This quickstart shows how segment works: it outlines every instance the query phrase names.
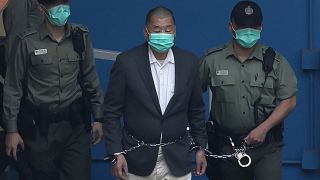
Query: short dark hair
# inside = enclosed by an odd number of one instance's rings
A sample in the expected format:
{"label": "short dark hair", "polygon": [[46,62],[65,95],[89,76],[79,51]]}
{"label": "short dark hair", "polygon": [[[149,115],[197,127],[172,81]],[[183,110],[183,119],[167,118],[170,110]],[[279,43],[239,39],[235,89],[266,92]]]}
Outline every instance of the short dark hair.
{"label": "short dark hair", "polygon": [[149,11],[146,16],[145,25],[148,25],[150,23],[151,19],[152,16],[156,16],[160,18],[170,17],[174,20],[173,21],[175,25],[175,20],[173,12],[169,9],[165,7],[161,6],[157,6],[159,7],[156,7],[150,10]]}
{"label": "short dark hair", "polygon": [[39,0],[37,1],[41,4],[54,4],[60,1],[60,2],[65,3],[69,2],[69,0]]}

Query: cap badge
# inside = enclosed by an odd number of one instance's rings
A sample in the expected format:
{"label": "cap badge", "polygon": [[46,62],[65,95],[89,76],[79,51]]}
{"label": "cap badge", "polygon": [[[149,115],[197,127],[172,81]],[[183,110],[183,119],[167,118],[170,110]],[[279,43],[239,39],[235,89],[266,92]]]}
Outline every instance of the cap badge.
{"label": "cap badge", "polygon": [[253,10],[251,6],[249,6],[245,8],[245,14],[248,15],[252,15],[253,14]]}

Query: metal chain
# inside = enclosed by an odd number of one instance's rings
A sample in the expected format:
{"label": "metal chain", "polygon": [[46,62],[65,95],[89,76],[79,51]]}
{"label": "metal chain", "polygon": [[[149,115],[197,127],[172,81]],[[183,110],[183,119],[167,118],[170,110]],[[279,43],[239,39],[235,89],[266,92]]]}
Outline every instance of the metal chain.
{"label": "metal chain", "polygon": [[205,151],[205,155],[208,157],[214,158],[217,159],[224,159],[233,157],[237,157],[235,156],[240,153],[245,153],[246,151],[246,150],[254,148],[253,146],[248,147],[244,144],[246,143],[242,143],[242,147],[238,148],[235,148],[235,145],[231,137],[228,136],[231,145],[234,151],[235,152],[231,154],[217,155],[212,153],[211,151],[200,146],[195,146],[195,144],[193,139],[189,134],[190,141],[191,139],[191,144],[192,148],[189,150],[192,151],[195,149],[197,149],[201,148]]}
{"label": "metal chain", "polygon": [[145,143],[144,141],[138,140],[132,136],[131,136],[136,142],[137,140],[137,144],[139,145],[130,148],[126,150],[122,151],[122,153],[120,151],[120,154],[126,154],[129,152],[130,152],[138,148],[146,146],[153,147],[161,147],[173,144],[177,142],[177,141],[181,139],[177,139],[174,141],[169,142],[165,143]]}
{"label": "metal chain", "polygon": [[[228,137],[230,141],[232,148],[234,151],[234,153],[230,154],[220,155],[216,155],[214,154],[210,151],[199,146],[195,146],[195,144],[192,138],[193,137],[190,137],[191,141],[191,145],[194,146],[189,150],[192,151],[195,149],[197,149],[202,148],[205,152],[205,156],[217,159],[224,159],[234,157],[238,160],[239,167],[240,166],[244,168],[247,167],[251,164],[251,158],[247,153],[246,155],[246,150],[253,148],[254,147],[247,147],[245,143],[246,142],[243,142],[241,147],[239,148],[235,148],[235,145],[231,137]],[[246,164],[243,164],[242,158],[243,159],[247,159]]]}
{"label": "metal chain", "polygon": [[[180,140],[181,138],[180,136],[180,138],[170,142],[164,143],[160,142],[162,143],[145,143],[144,141],[136,139],[135,137],[130,134],[129,135],[130,137],[137,142],[137,145],[132,147],[128,149],[126,149],[118,153],[116,153],[116,155],[125,154],[129,153],[130,152],[135,150],[136,149],[143,147],[161,147],[173,144]],[[105,158],[104,156],[104,160],[110,160],[111,158],[110,156],[106,156]]]}
{"label": "metal chain", "polygon": [[[212,153],[211,151],[200,146],[196,146],[194,141],[188,132],[188,135],[190,139],[190,144],[191,146],[190,151],[192,151],[196,149],[200,149],[200,148],[204,150],[207,157],[209,157],[217,159],[224,159],[234,157],[240,160],[243,156],[241,155],[240,158],[236,157],[240,154],[242,154],[245,156],[249,156],[245,153],[247,151],[246,150],[254,148],[255,147],[247,147],[244,142],[242,145],[243,146],[239,148],[235,148],[235,145],[231,137],[228,137],[230,141],[232,147],[234,151],[235,152],[231,154],[217,155]],[[145,143],[144,141],[140,140],[139,140],[130,134],[129,135],[130,137],[137,142],[137,145],[118,153],[116,155],[122,154],[126,154],[139,148],[144,147],[161,147],[170,145],[175,143],[179,141],[182,137],[173,141],[165,143]],[[103,159],[106,160],[110,160],[110,156],[107,156]],[[241,166],[240,162],[239,163]]]}

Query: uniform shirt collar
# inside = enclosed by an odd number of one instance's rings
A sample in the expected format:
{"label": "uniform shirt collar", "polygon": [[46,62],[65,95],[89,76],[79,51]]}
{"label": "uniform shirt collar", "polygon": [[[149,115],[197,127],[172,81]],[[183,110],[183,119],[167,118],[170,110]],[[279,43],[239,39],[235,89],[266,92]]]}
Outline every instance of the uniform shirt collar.
{"label": "uniform shirt collar", "polygon": [[[163,63],[163,65],[167,64],[169,62],[173,64],[175,63],[174,57],[171,47],[168,52],[167,56]],[[149,45],[148,48],[148,52],[149,56],[150,64],[156,63],[160,63],[158,61],[155,57],[152,50],[151,49]]]}
{"label": "uniform shirt collar", "polygon": [[[250,60],[254,58],[256,58],[258,60],[263,61],[263,48],[262,44],[258,43],[257,43],[255,47],[253,48],[255,48],[251,55],[248,58],[248,60]],[[233,48],[233,42],[229,43],[225,50],[226,54],[226,57],[228,57],[232,55],[232,56],[237,57],[235,52]]]}
{"label": "uniform shirt collar", "polygon": [[[42,40],[47,37],[50,37],[52,40],[53,38],[50,33],[46,25],[46,23],[44,20],[44,24],[43,22],[39,30],[40,35],[40,39]],[[66,26],[66,30],[65,37],[62,39],[64,39],[68,38],[71,34],[71,25],[67,23]]]}
{"label": "uniform shirt collar", "polygon": [[257,43],[253,52],[248,59],[252,59],[255,58],[261,61],[263,61],[263,46],[259,43]]}

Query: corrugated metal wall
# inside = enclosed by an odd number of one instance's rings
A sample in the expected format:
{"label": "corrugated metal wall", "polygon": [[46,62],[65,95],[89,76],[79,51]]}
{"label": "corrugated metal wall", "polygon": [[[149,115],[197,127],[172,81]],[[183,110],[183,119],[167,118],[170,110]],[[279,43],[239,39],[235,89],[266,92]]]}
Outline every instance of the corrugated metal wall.
{"label": "corrugated metal wall", "polygon": [[[319,93],[320,87],[320,22],[320,0],[256,0],[261,5],[264,15],[264,23],[262,37],[262,42],[273,47],[279,51],[286,57],[296,73],[299,84],[298,104],[295,110],[287,119],[285,125],[285,137],[286,145],[283,153],[284,179],[297,180],[307,179],[312,180],[320,180],[320,113],[319,108],[320,97]],[[142,32],[145,16],[148,10],[158,5],[166,6],[174,10],[177,26],[177,33],[176,44],[181,47],[192,51],[200,56],[209,48],[230,40],[231,36],[228,30],[228,23],[230,12],[237,0],[115,0],[97,0],[91,1],[83,0],[71,1],[72,7],[72,21],[87,25],[91,31],[91,37],[95,48],[123,51],[144,41]],[[93,174],[94,180],[111,179],[110,166],[100,160],[104,155],[104,145],[100,144],[93,149]],[[104,90],[107,85],[108,77],[112,62],[97,60],[97,67]],[[193,179],[205,179],[203,176]]]}

